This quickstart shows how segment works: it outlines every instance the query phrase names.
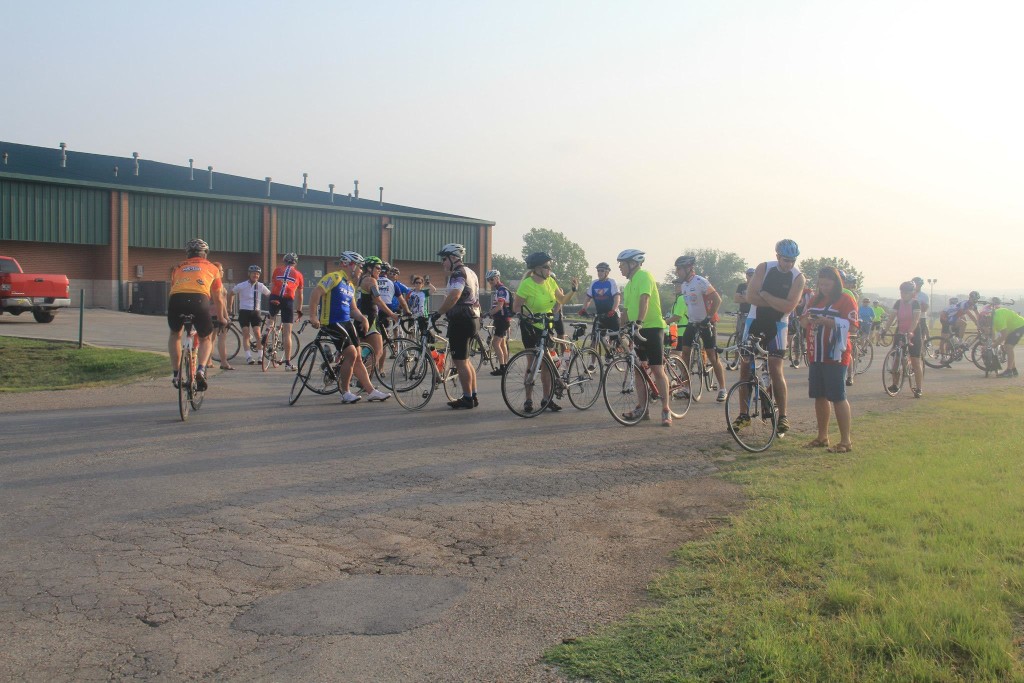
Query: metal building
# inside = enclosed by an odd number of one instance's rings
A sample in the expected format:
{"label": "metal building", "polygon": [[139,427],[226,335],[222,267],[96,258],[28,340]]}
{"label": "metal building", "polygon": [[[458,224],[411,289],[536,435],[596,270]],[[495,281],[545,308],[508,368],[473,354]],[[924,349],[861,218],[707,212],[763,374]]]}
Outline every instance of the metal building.
{"label": "metal building", "polygon": [[223,263],[229,283],[244,279],[249,264],[260,264],[268,275],[284,252],[296,252],[308,286],[333,266],[333,260],[342,249],[380,256],[401,268],[404,281],[413,273],[429,275],[438,284],[444,279],[435,251],[446,242],[458,242],[467,246],[467,262],[482,274],[489,268],[494,222],[387,203],[358,196],[358,182],[350,194],[279,183],[218,173],[213,167],[180,166],[142,159],[77,152],[64,147],[45,148],[0,141],[0,254],[15,256],[28,272],[68,274],[74,304],[82,290],[86,305],[127,310],[138,305],[131,297],[140,290],[139,283],[166,283],[172,268],[183,259],[183,246],[189,238],[202,237],[211,245],[211,259]]}

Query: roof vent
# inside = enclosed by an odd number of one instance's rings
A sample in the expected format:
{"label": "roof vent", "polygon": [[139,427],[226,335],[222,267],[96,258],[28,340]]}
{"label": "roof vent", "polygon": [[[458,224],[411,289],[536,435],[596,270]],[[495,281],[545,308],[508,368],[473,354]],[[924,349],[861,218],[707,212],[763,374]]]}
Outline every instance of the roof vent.
{"label": "roof vent", "polygon": [[303,198],[306,198],[308,190],[308,173],[303,173],[303,186],[302,184],[303,192]]}
{"label": "roof vent", "polygon": [[4,151],[2,155],[3,163],[5,166],[8,165],[9,156],[8,152]]}
{"label": "roof vent", "polygon": [[208,189],[212,190],[213,188],[213,167],[211,164],[208,168],[209,176]]}
{"label": "roof vent", "polygon": [[66,150],[66,142],[60,142],[59,146],[61,150],[61,165],[60,163],[61,168],[66,168],[67,157]]}
{"label": "roof vent", "polygon": [[383,186],[379,186],[379,204],[382,208],[383,204]]}
{"label": "roof vent", "polygon": [[134,151],[132,155],[134,160],[134,175],[139,177],[139,153]]}
{"label": "roof vent", "polygon": [[194,160],[193,158],[189,158],[188,163],[189,161],[190,175],[190,180],[194,182]]}
{"label": "roof vent", "polygon": [[359,181],[355,179],[354,184],[354,196],[357,200],[359,196]]}
{"label": "roof vent", "polygon": [[271,186],[272,178],[268,176],[269,177],[265,177],[266,185],[266,195],[269,199],[271,192]]}
{"label": "roof vent", "polygon": [[116,164],[113,168],[115,178],[118,177],[119,171],[119,169],[117,165]]}
{"label": "roof vent", "polygon": [[334,202],[334,194],[335,184],[331,183],[330,185],[329,183],[330,197],[330,203],[333,204]]}

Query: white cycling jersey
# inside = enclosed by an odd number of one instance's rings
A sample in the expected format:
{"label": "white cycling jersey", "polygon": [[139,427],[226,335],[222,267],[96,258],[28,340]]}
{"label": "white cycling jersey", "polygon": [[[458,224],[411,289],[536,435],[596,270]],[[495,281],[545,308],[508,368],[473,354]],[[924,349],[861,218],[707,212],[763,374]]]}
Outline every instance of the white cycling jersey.
{"label": "white cycling jersey", "polygon": [[239,283],[232,288],[233,294],[238,298],[240,310],[255,311],[261,310],[261,304],[262,296],[268,296],[272,293],[267,286],[258,280],[255,284],[248,280]]}

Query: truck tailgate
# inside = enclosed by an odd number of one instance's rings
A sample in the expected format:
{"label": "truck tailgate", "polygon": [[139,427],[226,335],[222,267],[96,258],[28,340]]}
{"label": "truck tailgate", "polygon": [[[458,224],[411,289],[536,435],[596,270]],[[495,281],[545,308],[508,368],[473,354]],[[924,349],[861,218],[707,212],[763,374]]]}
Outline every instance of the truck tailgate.
{"label": "truck tailgate", "polygon": [[0,277],[0,284],[3,288],[0,292],[0,298],[14,297],[18,296],[29,297],[68,298],[68,291],[69,281],[65,275],[59,274],[6,273]]}

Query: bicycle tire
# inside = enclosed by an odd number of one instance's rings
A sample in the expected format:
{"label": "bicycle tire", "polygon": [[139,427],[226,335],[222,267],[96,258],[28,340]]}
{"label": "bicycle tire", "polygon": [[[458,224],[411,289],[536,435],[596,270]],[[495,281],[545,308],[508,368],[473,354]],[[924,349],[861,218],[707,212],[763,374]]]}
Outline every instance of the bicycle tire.
{"label": "bicycle tire", "polygon": [[892,345],[893,340],[893,336],[895,334],[891,331],[880,331],[878,335],[877,341],[879,346],[883,346],[887,347]]}
{"label": "bicycle tire", "polygon": [[697,344],[690,348],[690,361],[688,365],[688,375],[690,379],[690,391],[693,402],[699,402],[701,398],[704,388],[704,366],[702,358],[702,347]]}
{"label": "bicycle tire", "polygon": [[[894,348],[887,353],[883,362],[882,372],[883,388],[888,395],[894,397],[899,393],[902,388],[905,378],[904,366],[902,356],[902,352],[898,349]],[[893,379],[893,370],[898,366],[900,370],[896,380]]]}
{"label": "bicycle tire", "polygon": [[[727,370],[734,371],[739,368],[740,356],[739,351],[734,349],[734,350],[726,352],[722,354],[723,361]],[[733,332],[729,336],[726,343],[726,348],[734,346],[737,344],[737,333]]]}
{"label": "bicycle tire", "polygon": [[453,401],[462,397],[463,393],[457,369],[454,363],[450,349],[446,352],[441,377],[441,382],[446,396],[449,401]]}
{"label": "bicycle tire", "polygon": [[393,352],[395,357],[389,358],[391,365],[389,366],[387,361],[385,361],[383,370],[379,370],[376,374],[377,381],[388,390],[392,391],[391,377],[393,368],[399,354],[407,348],[418,348],[417,344],[411,340],[403,338],[396,338],[390,340],[385,350],[385,356],[390,357]]}
{"label": "bicycle tire", "polygon": [[568,369],[566,393],[571,404],[579,410],[587,410],[595,404],[601,393],[603,374],[603,368],[599,354],[588,348],[574,353]]}
{"label": "bicycle tire", "polygon": [[640,422],[649,410],[650,393],[643,372],[639,366],[633,366],[628,357],[619,357],[613,359],[605,368],[602,389],[605,404],[613,419],[625,426],[633,426]]}
{"label": "bicycle tire", "polygon": [[265,372],[271,367],[276,367],[276,357],[277,335],[276,331],[272,329],[262,335],[263,356],[260,363],[262,371]]}
{"label": "bicycle tire", "polygon": [[874,355],[873,346],[868,343],[855,345],[855,350],[858,354],[857,365],[855,374],[859,375],[866,373],[872,364]]}
{"label": "bicycle tire", "polygon": [[308,384],[315,365],[317,356],[315,345],[311,344],[302,350],[296,368],[296,375],[291,388],[289,396],[289,405],[293,405],[297,401],[303,390]]}
{"label": "bicycle tire", "polygon": [[[191,384],[191,390],[189,393],[189,402],[191,405],[192,410],[198,410],[201,408],[205,395],[205,390],[198,390],[194,381]],[[193,358],[193,363],[192,367],[195,368],[195,358]],[[193,351],[193,355],[197,352]]]}
{"label": "bicycle tire", "polygon": [[[541,351],[536,348],[528,348],[511,357],[501,380],[502,398],[512,413],[520,417],[531,418],[543,412],[553,393],[554,377],[550,364],[543,362]],[[547,373],[548,392],[544,392],[544,380],[543,373]],[[534,378],[535,363],[542,363]]]}
{"label": "bicycle tire", "polygon": [[713,366],[709,363],[704,363],[704,384],[709,392],[713,392],[718,389],[717,378],[715,375]]}
{"label": "bicycle tire", "polygon": [[689,375],[685,365],[678,357],[672,356],[666,361],[665,368],[667,373],[669,386],[669,400],[670,408],[673,418],[683,418],[689,410],[692,400],[689,391]]}
{"label": "bicycle tire", "polygon": [[922,353],[922,359],[927,366],[937,370],[946,367],[950,367],[953,360],[953,356],[952,349],[948,341],[939,336],[933,336],[926,339],[923,344]]}
{"label": "bicycle tire", "polygon": [[468,357],[471,363],[475,364],[478,370],[482,369],[484,363],[487,359],[487,352],[478,334],[469,339],[468,352]]}
{"label": "bicycle tire", "polygon": [[[226,337],[225,346],[227,357],[227,361],[233,360],[237,355],[241,348],[241,334],[236,326],[232,321],[228,326],[221,334]],[[214,338],[214,349],[210,359],[220,362],[226,362],[219,357],[219,345]]]}
{"label": "bicycle tire", "polygon": [[[756,453],[763,452],[771,446],[778,435],[778,412],[769,391],[763,389],[754,378],[738,382],[731,387],[727,395],[725,406],[725,415],[728,431],[740,447],[749,452]],[[749,415],[749,424],[738,427],[734,424],[741,414]],[[746,401],[743,400],[744,389],[747,395]]]}
{"label": "bicycle tire", "polygon": [[429,350],[425,351],[420,347],[412,346],[402,350],[393,365],[391,371],[392,390],[396,400],[405,410],[417,411],[429,403],[437,387],[437,373],[435,364]]}
{"label": "bicycle tire", "polygon": [[290,333],[292,343],[291,347],[292,351],[288,359],[289,361],[293,361],[296,357],[301,347],[301,342],[297,332],[293,329]]}
{"label": "bicycle tire", "polygon": [[191,409],[190,394],[192,379],[190,367],[189,351],[182,349],[179,363],[178,382],[178,400],[179,414],[182,421],[187,421]]}

